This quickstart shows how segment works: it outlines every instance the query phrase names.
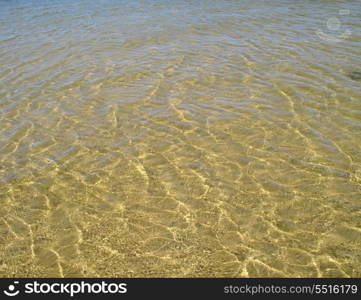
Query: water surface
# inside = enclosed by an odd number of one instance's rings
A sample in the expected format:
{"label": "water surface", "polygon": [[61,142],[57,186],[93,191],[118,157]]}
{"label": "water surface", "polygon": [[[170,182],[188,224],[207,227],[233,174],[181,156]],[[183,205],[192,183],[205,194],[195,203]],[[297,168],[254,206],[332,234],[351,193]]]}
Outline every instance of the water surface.
{"label": "water surface", "polygon": [[132,276],[182,276],[230,277],[284,276],[361,277],[361,82],[349,74],[361,71],[361,1],[235,0],[168,0],[98,0],[38,0],[0,1],[0,276]]}

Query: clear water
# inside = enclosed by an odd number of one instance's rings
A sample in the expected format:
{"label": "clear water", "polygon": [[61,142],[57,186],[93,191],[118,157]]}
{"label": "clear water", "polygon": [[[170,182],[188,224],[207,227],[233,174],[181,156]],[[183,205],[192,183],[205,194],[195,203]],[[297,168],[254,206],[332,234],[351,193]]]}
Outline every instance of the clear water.
{"label": "clear water", "polygon": [[361,1],[237,0],[224,1],[168,0],[98,0],[27,0],[9,1],[0,0],[0,276],[128,276],[205,277],[282,276],[360,277],[361,259],[361,81],[354,75],[361,70]]}

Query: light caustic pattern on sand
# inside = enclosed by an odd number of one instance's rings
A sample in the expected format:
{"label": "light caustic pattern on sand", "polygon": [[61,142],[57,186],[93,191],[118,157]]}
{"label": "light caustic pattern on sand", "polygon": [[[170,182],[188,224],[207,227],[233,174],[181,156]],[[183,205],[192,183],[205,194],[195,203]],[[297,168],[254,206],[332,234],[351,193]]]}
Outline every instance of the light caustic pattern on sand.
{"label": "light caustic pattern on sand", "polygon": [[[53,1],[1,1],[0,18],[0,276],[219,276],[361,276],[361,204],[360,200],[361,166],[361,82],[348,76],[360,65],[360,1],[329,2],[307,1],[170,1],[116,1]],[[319,37],[315,31],[326,30],[327,21],[341,9],[348,9],[350,14],[343,17],[340,32],[347,26],[352,34],[337,44]]]}

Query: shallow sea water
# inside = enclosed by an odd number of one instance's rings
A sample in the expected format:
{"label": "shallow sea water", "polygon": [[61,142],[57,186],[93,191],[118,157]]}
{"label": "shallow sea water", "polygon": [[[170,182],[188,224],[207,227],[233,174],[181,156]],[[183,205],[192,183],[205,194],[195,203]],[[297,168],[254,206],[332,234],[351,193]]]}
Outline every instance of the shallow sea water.
{"label": "shallow sea water", "polygon": [[235,0],[225,1],[167,0],[108,0],[8,1],[0,0],[0,276],[31,276],[204,277],[361,276],[361,81],[353,75],[361,71],[361,1]]}

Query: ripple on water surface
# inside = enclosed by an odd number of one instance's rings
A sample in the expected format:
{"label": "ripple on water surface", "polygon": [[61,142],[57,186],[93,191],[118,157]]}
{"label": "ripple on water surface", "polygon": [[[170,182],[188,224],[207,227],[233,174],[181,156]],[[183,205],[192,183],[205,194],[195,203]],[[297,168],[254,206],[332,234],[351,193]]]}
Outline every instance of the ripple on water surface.
{"label": "ripple on water surface", "polygon": [[[359,1],[318,2],[312,1],[201,1],[114,1],[2,1],[0,12],[0,276],[119,276],[167,276],[233,277],[246,276],[359,277],[361,261],[361,151],[360,24]],[[340,21],[340,28],[327,26],[328,19],[336,16]],[[345,29],[352,33],[347,37],[341,36]]]}

